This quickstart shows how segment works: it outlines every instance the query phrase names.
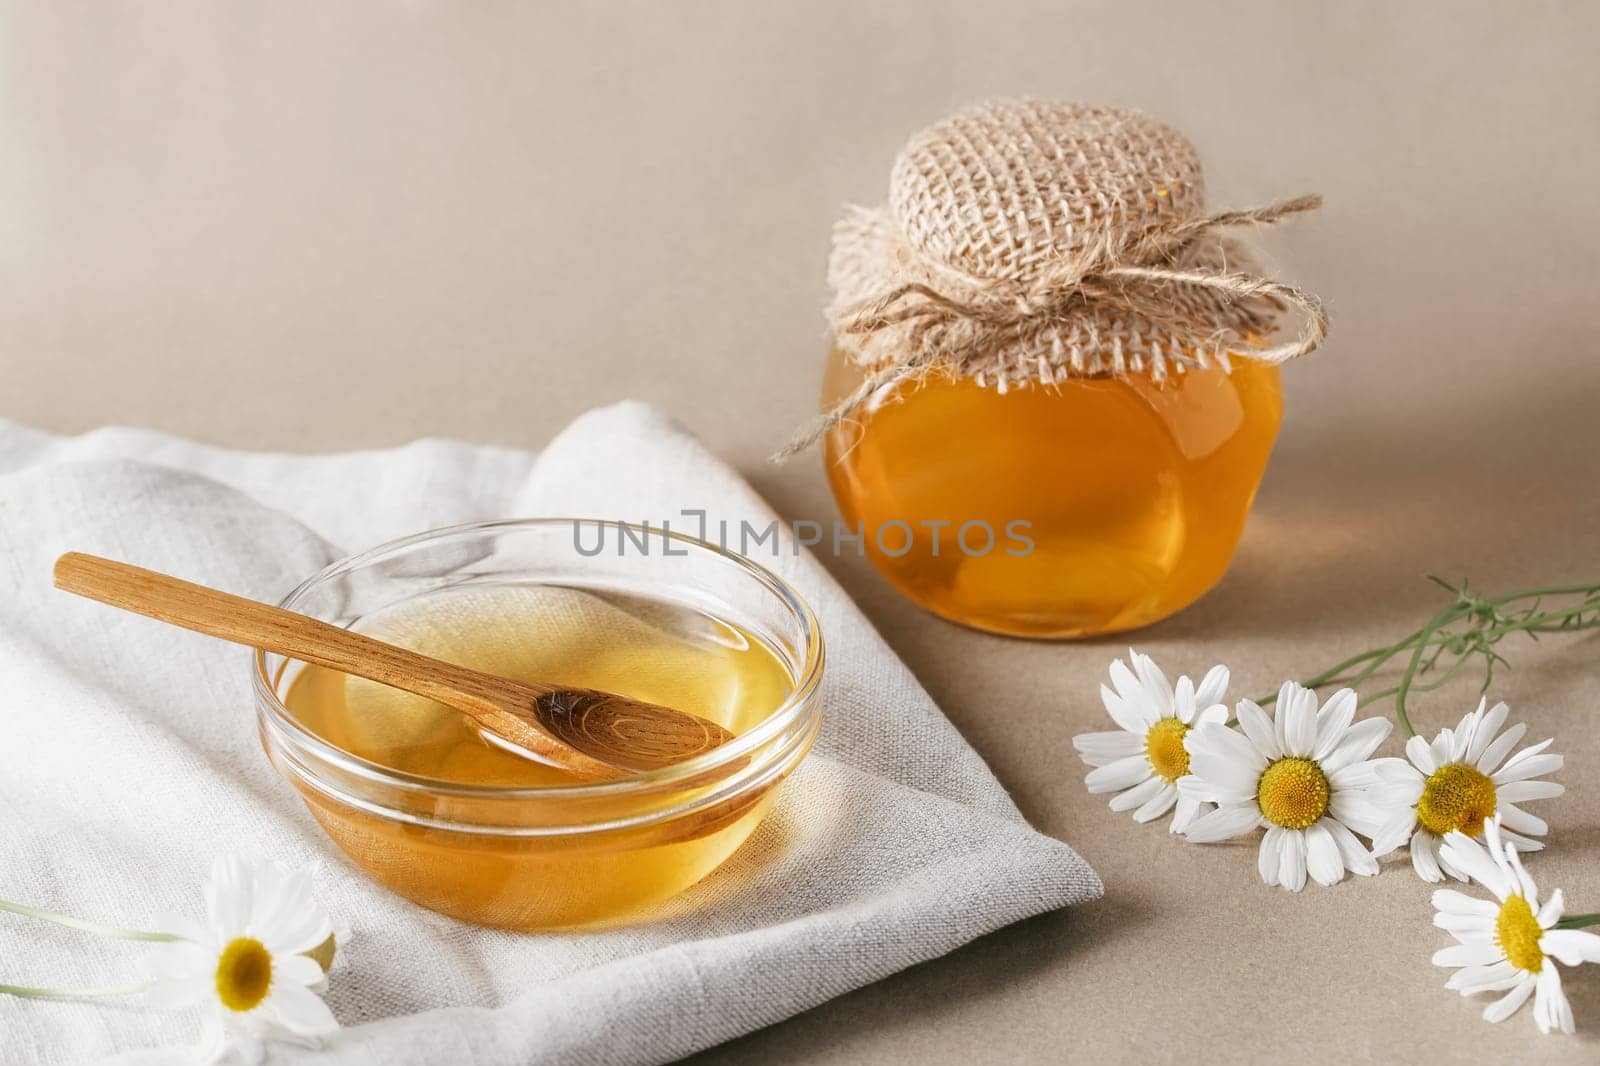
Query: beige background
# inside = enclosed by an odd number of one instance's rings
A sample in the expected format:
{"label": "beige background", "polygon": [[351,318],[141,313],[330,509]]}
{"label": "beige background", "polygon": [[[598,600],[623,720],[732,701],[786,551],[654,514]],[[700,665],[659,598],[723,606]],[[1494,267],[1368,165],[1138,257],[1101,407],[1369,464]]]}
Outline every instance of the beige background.
{"label": "beige background", "polygon": [[[1240,689],[1255,694],[1415,626],[1437,603],[1424,570],[1496,588],[1600,576],[1600,251],[1600,16],[1592,4],[917,4],[654,4],[545,7],[507,3],[40,3],[0,7],[0,415],[60,431],[127,422],[245,447],[302,450],[389,444],[428,434],[536,448],[578,411],[629,396],[669,409],[735,462],[788,515],[832,517],[817,459],[774,470],[761,460],[813,408],[825,339],[819,312],[828,229],[842,201],[880,198],[893,154],[911,129],[984,94],[1026,93],[1140,107],[1190,133],[1207,162],[1212,204],[1233,207],[1317,189],[1327,210],[1266,237],[1279,270],[1329,298],[1335,327],[1326,350],[1289,370],[1286,428],[1234,570],[1212,596],[1136,640],[1177,670],[1229,661]],[[1595,1062],[1600,1036],[1540,1040],[1527,1012],[1496,1028],[1441,985],[1426,889],[1401,861],[1379,878],[1293,896],[1258,883],[1251,846],[1194,847],[1116,815],[1085,793],[1070,736],[1102,725],[1094,685],[1120,643],[1026,644],[962,631],[917,612],[854,558],[830,564],[1041,828],[1074,844],[1106,877],[1101,904],[1038,919],[707,1055],[705,1061],[1290,1061]],[[1522,648],[1496,689],[1567,753],[1567,797],[1541,805],[1557,844],[1532,870],[1581,909],[1600,910],[1600,689],[1595,640]],[[1567,978],[1581,1027],[1600,1035],[1600,966]],[[1422,703],[1417,717],[1435,729],[1470,707],[1471,687]]]}

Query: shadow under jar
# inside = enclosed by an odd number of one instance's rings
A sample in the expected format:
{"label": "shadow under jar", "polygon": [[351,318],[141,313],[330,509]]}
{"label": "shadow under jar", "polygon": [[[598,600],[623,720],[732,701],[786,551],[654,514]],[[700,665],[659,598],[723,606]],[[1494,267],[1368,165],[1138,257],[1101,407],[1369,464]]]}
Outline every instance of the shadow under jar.
{"label": "shadow under jar", "polygon": [[257,653],[254,680],[260,734],[267,753],[333,841],[375,880],[416,903],[463,920],[521,930],[635,921],[714,871],[751,835],[773,803],[777,786],[805,757],[819,729],[823,644],[812,611],[785,583],[759,566],[691,538],[640,530],[589,520],[540,519],[479,524],[419,534],[332,565],[294,590],[281,605],[436,657],[511,677],[605,689],[700,714],[737,734],[723,747],[675,766],[615,780],[585,781],[513,753],[483,738],[464,715],[434,702],[333,671]]}

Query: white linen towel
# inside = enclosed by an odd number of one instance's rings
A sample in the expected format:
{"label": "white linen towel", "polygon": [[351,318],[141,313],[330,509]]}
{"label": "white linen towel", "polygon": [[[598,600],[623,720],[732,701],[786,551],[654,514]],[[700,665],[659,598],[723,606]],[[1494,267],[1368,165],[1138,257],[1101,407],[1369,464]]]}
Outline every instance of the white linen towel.
{"label": "white linen towel", "polygon": [[[244,650],[53,591],[52,560],[67,549],[100,553],[270,601],[337,557],[413,531],[477,520],[547,514],[658,521],[688,507],[761,528],[776,517],[743,480],[673,422],[649,407],[626,403],[584,415],[539,454],[429,440],[394,449],[329,455],[248,454],[122,428],[67,439],[0,422],[0,845],[0,897],[116,924],[146,928],[160,913],[199,912],[198,890],[215,855],[231,849],[297,864],[325,858],[317,895],[352,932],[326,997],[345,1029],[323,1051],[277,1050],[271,1062],[420,1064],[645,1063],[664,1062],[775,1022],[1019,919],[1100,895],[1098,877],[1068,846],[1031,830],[990,773],[824,568],[807,553],[757,557],[794,584],[816,609],[828,644],[824,728],[814,752],[787,783],[772,816],[726,866],[645,923],[590,933],[522,934],[474,927],[418,908],[366,879],[327,839],[258,747]],[[196,1019],[114,1003],[38,1002],[0,996],[0,1038],[6,1063],[187,1062]],[[79,988],[138,980],[146,948],[0,914],[0,982]]]}

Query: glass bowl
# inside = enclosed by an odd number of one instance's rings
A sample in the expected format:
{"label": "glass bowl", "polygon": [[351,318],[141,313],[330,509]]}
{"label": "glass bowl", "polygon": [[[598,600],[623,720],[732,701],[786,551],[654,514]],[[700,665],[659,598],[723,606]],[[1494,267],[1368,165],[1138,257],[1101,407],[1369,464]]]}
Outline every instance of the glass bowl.
{"label": "glass bowl", "polygon": [[711,873],[749,837],[771,805],[778,785],[804,759],[820,727],[824,643],[812,610],[788,584],[755,563],[691,537],[614,522],[552,518],[482,523],[419,533],[332,564],[294,589],[280,605],[350,629],[406,603],[469,590],[538,586],[699,612],[761,641],[790,677],[788,699],[724,746],[683,763],[617,780],[524,787],[458,783],[400,772],[339,749],[301,723],[283,701],[303,664],[257,651],[252,672],[259,730],[266,753],[335,843],[374,879],[421,906],[475,923],[526,930],[636,919],[649,905],[676,895]]}

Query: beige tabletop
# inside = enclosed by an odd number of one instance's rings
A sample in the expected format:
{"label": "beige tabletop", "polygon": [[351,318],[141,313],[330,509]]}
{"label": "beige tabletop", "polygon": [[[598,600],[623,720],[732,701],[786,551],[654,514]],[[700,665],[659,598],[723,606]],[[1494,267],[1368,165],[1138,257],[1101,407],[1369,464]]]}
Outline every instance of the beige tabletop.
{"label": "beige tabletop", "polygon": [[[380,2],[77,4],[40,0],[0,8],[0,416],[66,432],[117,421],[250,448],[301,450],[386,445],[429,434],[536,448],[579,411],[628,396],[663,406],[731,458],[786,515],[830,520],[834,512],[815,456],[776,470],[762,460],[815,405],[823,351],[823,258],[840,204],[881,198],[892,157],[910,130],[986,94],[1028,94],[1139,107],[1190,134],[1206,160],[1211,203],[1221,208],[1320,190],[1327,209],[1264,236],[1278,271],[1327,296],[1335,322],[1327,348],[1286,372],[1289,410],[1275,458],[1232,572],[1203,602],[1134,639],[1176,671],[1230,663],[1239,689],[1256,694],[1416,626],[1440,601],[1425,571],[1494,588],[1600,576],[1600,341],[1600,9],[1588,4],[983,3],[526,5]],[[704,1056],[707,1062],[1284,1061],[1596,1062],[1600,1048],[1600,966],[1567,977],[1580,1038],[1539,1038],[1528,1011],[1496,1027],[1442,985],[1427,890],[1401,856],[1377,878],[1292,895],[1260,884],[1250,845],[1194,846],[1110,812],[1085,791],[1070,737],[1104,725],[1094,687],[1122,643],[1030,644],[967,632],[918,612],[855,557],[828,562],[1041,829],[1075,845],[1106,879],[1103,902],[1031,921]],[[1594,640],[1517,647],[1495,690],[1567,754],[1566,797],[1542,804],[1555,843],[1531,868],[1579,909],[1600,911],[1600,689]],[[1415,714],[1433,729],[1471,708],[1471,684],[1424,700]]]}

